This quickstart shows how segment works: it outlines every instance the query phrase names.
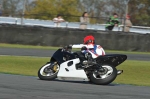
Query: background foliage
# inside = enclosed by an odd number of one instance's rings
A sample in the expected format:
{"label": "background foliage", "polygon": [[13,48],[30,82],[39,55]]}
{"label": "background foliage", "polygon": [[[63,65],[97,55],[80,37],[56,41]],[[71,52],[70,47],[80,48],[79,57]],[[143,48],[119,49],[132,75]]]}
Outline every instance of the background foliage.
{"label": "background foliage", "polygon": [[[23,15],[27,18],[34,18],[39,19],[52,20],[57,14],[61,14],[65,20],[73,22],[78,22],[80,17],[84,11],[87,11],[88,12],[90,17],[91,17],[91,22],[98,23],[105,23],[110,15],[115,12],[119,14],[120,19],[123,19],[125,15],[126,1],[128,0],[1,0],[0,3],[0,10],[2,11],[2,15],[5,16],[14,16],[21,17],[21,15]],[[132,20],[133,25],[146,26],[150,26],[150,4],[150,0],[129,0],[128,7],[128,13],[131,17],[131,22]],[[24,14],[23,11],[24,6],[22,5],[25,5]]]}

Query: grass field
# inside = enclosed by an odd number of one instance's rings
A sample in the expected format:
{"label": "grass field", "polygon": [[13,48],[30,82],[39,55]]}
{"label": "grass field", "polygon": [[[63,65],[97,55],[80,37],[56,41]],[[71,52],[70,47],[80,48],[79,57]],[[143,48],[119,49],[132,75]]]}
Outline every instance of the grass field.
{"label": "grass field", "polygon": [[[18,56],[0,56],[0,72],[2,73],[19,74],[24,75],[37,76],[38,69],[47,62],[49,61],[49,58],[45,57],[45,58],[34,57]],[[124,71],[124,73],[118,76],[116,80],[114,81],[115,83],[124,84],[142,85],[143,86],[150,86],[150,71],[149,73],[150,67],[150,62],[146,61],[131,61],[127,60],[119,66],[116,68],[121,69],[125,70]]]}
{"label": "grass field", "polygon": [[10,44],[0,43],[0,47],[4,47],[13,48],[25,48],[38,49],[58,49],[58,47],[46,46],[40,46],[26,45],[14,44]]}

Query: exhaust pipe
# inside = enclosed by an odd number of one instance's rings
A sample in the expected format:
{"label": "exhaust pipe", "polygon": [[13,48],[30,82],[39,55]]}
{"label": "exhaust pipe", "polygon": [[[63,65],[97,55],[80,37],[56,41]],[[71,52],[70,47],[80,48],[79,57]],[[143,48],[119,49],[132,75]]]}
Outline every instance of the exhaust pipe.
{"label": "exhaust pipe", "polygon": [[123,73],[123,70],[117,70],[117,75],[119,75]]}

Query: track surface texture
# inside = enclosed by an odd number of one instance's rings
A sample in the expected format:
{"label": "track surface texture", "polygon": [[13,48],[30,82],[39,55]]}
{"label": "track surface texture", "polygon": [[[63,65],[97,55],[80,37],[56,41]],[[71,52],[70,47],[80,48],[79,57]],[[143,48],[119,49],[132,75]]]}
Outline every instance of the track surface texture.
{"label": "track surface texture", "polygon": [[[48,57],[52,56],[55,51],[56,50],[52,50],[40,49],[28,49],[14,48],[2,48],[4,47],[0,48],[0,55],[9,55],[24,56],[31,56],[44,57]],[[125,54],[129,57],[126,59],[131,60],[139,60],[146,61],[150,61],[150,54]],[[117,54],[115,53],[105,53],[108,54]]]}
{"label": "track surface texture", "polygon": [[104,86],[98,85],[89,84],[88,82],[76,81],[62,81],[58,80],[52,81],[44,81],[40,80],[36,77],[28,76],[15,75],[5,74],[0,74],[0,99],[149,99],[150,97],[150,87],[135,86],[127,85],[122,85],[112,84]]}

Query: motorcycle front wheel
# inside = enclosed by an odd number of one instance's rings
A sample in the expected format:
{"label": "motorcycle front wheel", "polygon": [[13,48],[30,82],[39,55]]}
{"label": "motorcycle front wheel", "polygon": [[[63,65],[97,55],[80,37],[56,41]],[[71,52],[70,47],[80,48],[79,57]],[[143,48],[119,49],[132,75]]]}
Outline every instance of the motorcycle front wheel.
{"label": "motorcycle front wheel", "polygon": [[114,81],[117,76],[117,70],[114,66],[106,65],[102,65],[102,69],[103,67],[104,71],[95,70],[91,73],[89,74],[89,78],[92,83],[101,85],[105,85],[109,84],[113,81]]}
{"label": "motorcycle front wheel", "polygon": [[59,66],[56,62],[54,63],[50,62],[46,64],[39,69],[38,73],[38,77],[42,80],[53,80],[58,77],[57,76],[59,70]]}

